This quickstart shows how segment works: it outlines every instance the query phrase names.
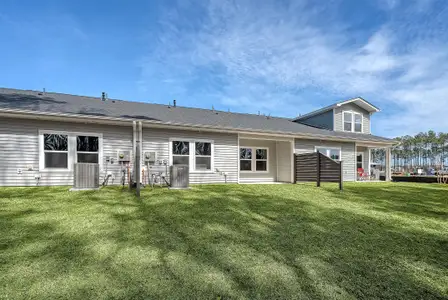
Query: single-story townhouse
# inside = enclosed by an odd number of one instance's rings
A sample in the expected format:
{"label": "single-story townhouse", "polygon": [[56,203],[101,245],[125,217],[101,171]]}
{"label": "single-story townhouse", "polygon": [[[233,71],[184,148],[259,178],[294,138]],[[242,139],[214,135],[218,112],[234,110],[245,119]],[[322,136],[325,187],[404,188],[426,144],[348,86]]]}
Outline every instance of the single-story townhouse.
{"label": "single-story townhouse", "polygon": [[0,186],[69,185],[73,183],[74,164],[78,162],[99,163],[101,179],[108,173],[115,178],[120,178],[122,166],[119,162],[125,158],[131,163],[138,142],[142,153],[150,153],[152,162],[151,171],[164,172],[166,165],[189,165],[190,183],[218,183],[226,181],[230,183],[279,182],[294,182],[294,154],[298,154],[318,151],[334,159],[343,161],[343,181],[357,181],[357,169],[362,168],[369,172],[371,159],[369,149],[374,148],[385,148],[387,155],[386,178],[390,179],[390,148],[395,142],[390,139],[371,134],[371,115],[379,111],[377,107],[360,97],[340,102],[296,118],[285,118],[178,106],[175,101],[170,105],[155,104],[108,99],[104,93],[99,97],[88,97],[41,91],[19,90],[2,88],[0,94]]}

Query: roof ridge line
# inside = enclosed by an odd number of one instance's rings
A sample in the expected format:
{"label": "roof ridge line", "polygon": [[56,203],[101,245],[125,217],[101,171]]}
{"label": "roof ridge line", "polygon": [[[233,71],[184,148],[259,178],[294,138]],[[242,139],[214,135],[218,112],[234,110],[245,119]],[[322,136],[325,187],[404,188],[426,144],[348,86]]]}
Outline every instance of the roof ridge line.
{"label": "roof ridge line", "polygon": [[[197,107],[191,107],[179,105],[176,105],[176,107],[180,108],[198,110],[202,110],[206,111],[234,114],[265,117],[281,119],[291,120],[292,122],[293,118],[289,117],[273,116],[269,115],[265,115],[253,113],[235,112],[231,112],[222,110],[212,109]],[[100,97],[89,96],[76,94],[65,93],[48,91],[44,91],[25,89],[8,88],[0,87],[0,89],[12,91],[29,92],[62,95],[75,97],[86,98],[90,98],[102,101]],[[172,105],[170,105],[152,102],[144,102],[132,100],[127,100],[111,98],[108,98],[108,101],[112,101],[127,102],[145,104],[156,105],[168,107],[175,107]]]}

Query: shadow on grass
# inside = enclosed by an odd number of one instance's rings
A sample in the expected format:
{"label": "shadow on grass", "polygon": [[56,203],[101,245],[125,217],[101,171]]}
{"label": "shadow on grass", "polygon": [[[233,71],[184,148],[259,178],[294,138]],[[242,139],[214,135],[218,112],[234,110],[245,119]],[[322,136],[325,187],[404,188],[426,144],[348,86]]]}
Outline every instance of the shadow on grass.
{"label": "shadow on grass", "polygon": [[[374,183],[358,188],[356,185],[350,185],[345,192],[354,197],[354,201],[361,199],[368,202],[371,207],[376,209],[393,213],[400,212],[406,214],[412,214],[418,217],[423,217],[446,219],[448,212],[448,207],[447,203],[448,195],[448,187],[437,185],[426,185],[424,189],[419,186],[408,184],[402,184],[390,183],[386,186],[378,186]],[[347,198],[345,194],[342,194],[331,189],[326,189],[332,191],[334,196],[343,199]]]}
{"label": "shadow on grass", "polygon": [[[405,299],[441,299],[447,296],[443,281],[447,276],[447,243],[439,212],[446,210],[446,204],[438,198],[444,190],[429,190],[432,194],[424,199],[441,204],[437,210],[412,196],[422,191],[417,187],[405,192],[393,187],[348,186],[342,194],[331,185],[318,189],[307,185],[265,186],[214,185],[210,186],[196,186],[190,191],[144,190],[140,200],[117,188],[109,188],[102,191],[68,195],[61,189],[35,190],[36,202],[21,200],[17,208],[7,200],[1,211],[1,226],[5,233],[1,238],[4,290],[12,296],[40,298],[55,296],[78,298],[88,297],[198,299],[324,299],[376,298]],[[397,225],[387,214],[403,214],[414,222],[414,226],[425,225],[430,220],[442,225],[439,235]],[[26,264],[36,267],[27,280],[21,281],[16,277],[26,271]],[[9,194],[11,198],[26,197],[26,192],[19,190]],[[382,211],[388,212],[385,216],[375,214]]]}

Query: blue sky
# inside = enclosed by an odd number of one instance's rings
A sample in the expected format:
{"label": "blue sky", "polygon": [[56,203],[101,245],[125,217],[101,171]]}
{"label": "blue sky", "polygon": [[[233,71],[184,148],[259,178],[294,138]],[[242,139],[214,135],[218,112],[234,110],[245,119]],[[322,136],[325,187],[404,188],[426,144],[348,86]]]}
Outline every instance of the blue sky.
{"label": "blue sky", "polygon": [[429,130],[448,131],[448,1],[418,0],[313,1],[309,0],[281,1],[172,0],[168,1],[29,1],[3,0],[0,9],[0,87],[34,89],[95,96],[105,91],[113,98],[147,102],[164,103],[177,99],[179,105],[218,109],[293,117],[346,98],[361,96],[383,109],[373,118],[373,133],[389,137]]}

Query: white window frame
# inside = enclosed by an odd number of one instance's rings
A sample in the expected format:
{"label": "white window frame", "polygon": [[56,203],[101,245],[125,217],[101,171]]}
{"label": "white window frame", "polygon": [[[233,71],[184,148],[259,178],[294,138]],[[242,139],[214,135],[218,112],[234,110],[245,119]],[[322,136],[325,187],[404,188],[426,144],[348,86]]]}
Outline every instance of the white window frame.
{"label": "white window frame", "polygon": [[[352,111],[342,111],[342,130],[346,132],[363,133],[364,133],[364,128],[363,123],[364,118],[363,114],[358,112]],[[345,130],[345,123],[350,123],[345,121],[345,114],[347,113],[351,115],[351,130]],[[355,115],[360,115],[361,117],[361,123],[356,123],[355,120]],[[359,132],[355,131],[355,124],[361,124],[361,131]]]}
{"label": "white window frame", "polygon": [[[214,150],[214,144],[212,141],[200,140],[194,140],[193,145],[193,159],[194,167],[193,171],[196,172],[214,172],[213,156]],[[206,143],[210,143],[211,145],[211,154],[210,156],[206,155],[197,155],[196,152],[196,144],[197,142]],[[210,170],[202,169],[196,170],[196,158],[198,157],[206,157],[206,158],[210,157],[210,164],[211,168]]]}
{"label": "white window frame", "polygon": [[330,150],[335,150],[339,151],[339,160],[335,160],[338,161],[342,161],[342,151],[341,147],[329,146],[322,145],[320,146],[315,146],[315,147],[314,151],[317,152],[317,149],[320,148],[325,148],[327,150],[326,153],[324,153],[320,152],[330,158]]}
{"label": "white window frame", "polygon": [[[90,135],[92,134],[86,135],[77,134],[75,138],[75,152],[76,150],[75,157],[75,161],[77,164],[78,160],[78,154],[98,154],[98,163],[100,163],[100,149],[99,144],[100,146],[100,140],[99,136],[95,135]],[[98,150],[97,152],[87,151],[78,151],[77,148],[77,137],[80,136],[85,136],[98,137]]]}
{"label": "white window frame", "polygon": [[[39,157],[40,159],[40,165],[39,169],[50,170],[59,170],[63,171],[66,170],[70,170],[71,163],[70,156],[70,137],[67,133],[61,132],[42,132],[40,136],[41,142],[40,150],[41,154]],[[47,134],[54,134],[67,136],[67,150],[65,151],[60,150],[62,151],[45,150],[44,135]],[[45,153],[49,153],[47,152],[54,153],[67,153],[67,168],[45,168]]]}
{"label": "white window frame", "polygon": [[[362,133],[364,132],[363,123],[363,118],[364,118],[362,113],[353,112],[353,132],[358,133]],[[360,124],[361,126],[361,131],[359,132],[356,131],[355,126],[356,124]],[[361,121],[360,123],[356,123],[356,117],[354,116],[359,115],[361,116]]]}
{"label": "white window frame", "polygon": [[[101,171],[103,164],[103,137],[102,133],[88,132],[81,132],[63,131],[53,130],[41,129],[38,131],[39,141],[39,171],[44,172],[69,172],[73,171],[73,166],[77,161],[77,136],[93,136],[98,137],[98,161]],[[45,168],[45,161],[44,138],[44,134],[53,134],[68,135],[68,157],[67,168]],[[62,153],[66,151],[60,151]],[[95,151],[90,153],[96,153]]]}
{"label": "white window frame", "polygon": [[[177,138],[169,138],[169,165],[173,165],[173,160],[172,145],[173,141],[180,141],[189,142],[189,173],[215,173],[214,162],[214,140],[203,139],[199,139],[183,138],[179,137]],[[211,170],[196,170],[196,142],[209,143],[211,144]],[[207,156],[199,156],[202,157],[209,157]]]}
{"label": "white window frame", "polygon": [[[250,160],[248,159],[241,159],[240,156],[240,149],[251,149],[252,154],[251,165],[251,170],[239,170],[239,172],[244,173],[269,173],[269,149],[268,147],[250,146],[241,146],[241,144],[238,150],[238,157],[239,161],[244,160]],[[266,162],[266,171],[257,171],[256,168],[256,161],[257,163],[256,154],[256,150],[259,149],[266,150],[267,154]],[[264,158],[263,160],[259,159],[257,160],[264,161]]]}
{"label": "white window frame", "polygon": [[[240,146],[238,149],[238,162],[239,167],[238,168],[239,172],[252,172],[253,168],[253,156],[254,158],[253,152],[253,148],[249,147]],[[241,156],[241,149],[250,149],[251,151],[252,157],[249,159],[242,159]],[[250,161],[251,163],[251,170],[240,170],[241,165],[241,161]]]}
{"label": "white window frame", "polygon": [[[169,143],[169,147],[170,159],[169,165],[173,165],[174,156],[178,156],[180,157],[185,156],[183,157],[188,157],[189,167],[190,171],[191,169],[192,162],[191,159],[192,148],[191,141],[188,139],[170,139]],[[188,142],[189,144],[189,151],[188,155],[181,155],[179,154],[173,155],[172,150],[173,152],[173,145],[172,145],[174,141],[181,142]]]}

